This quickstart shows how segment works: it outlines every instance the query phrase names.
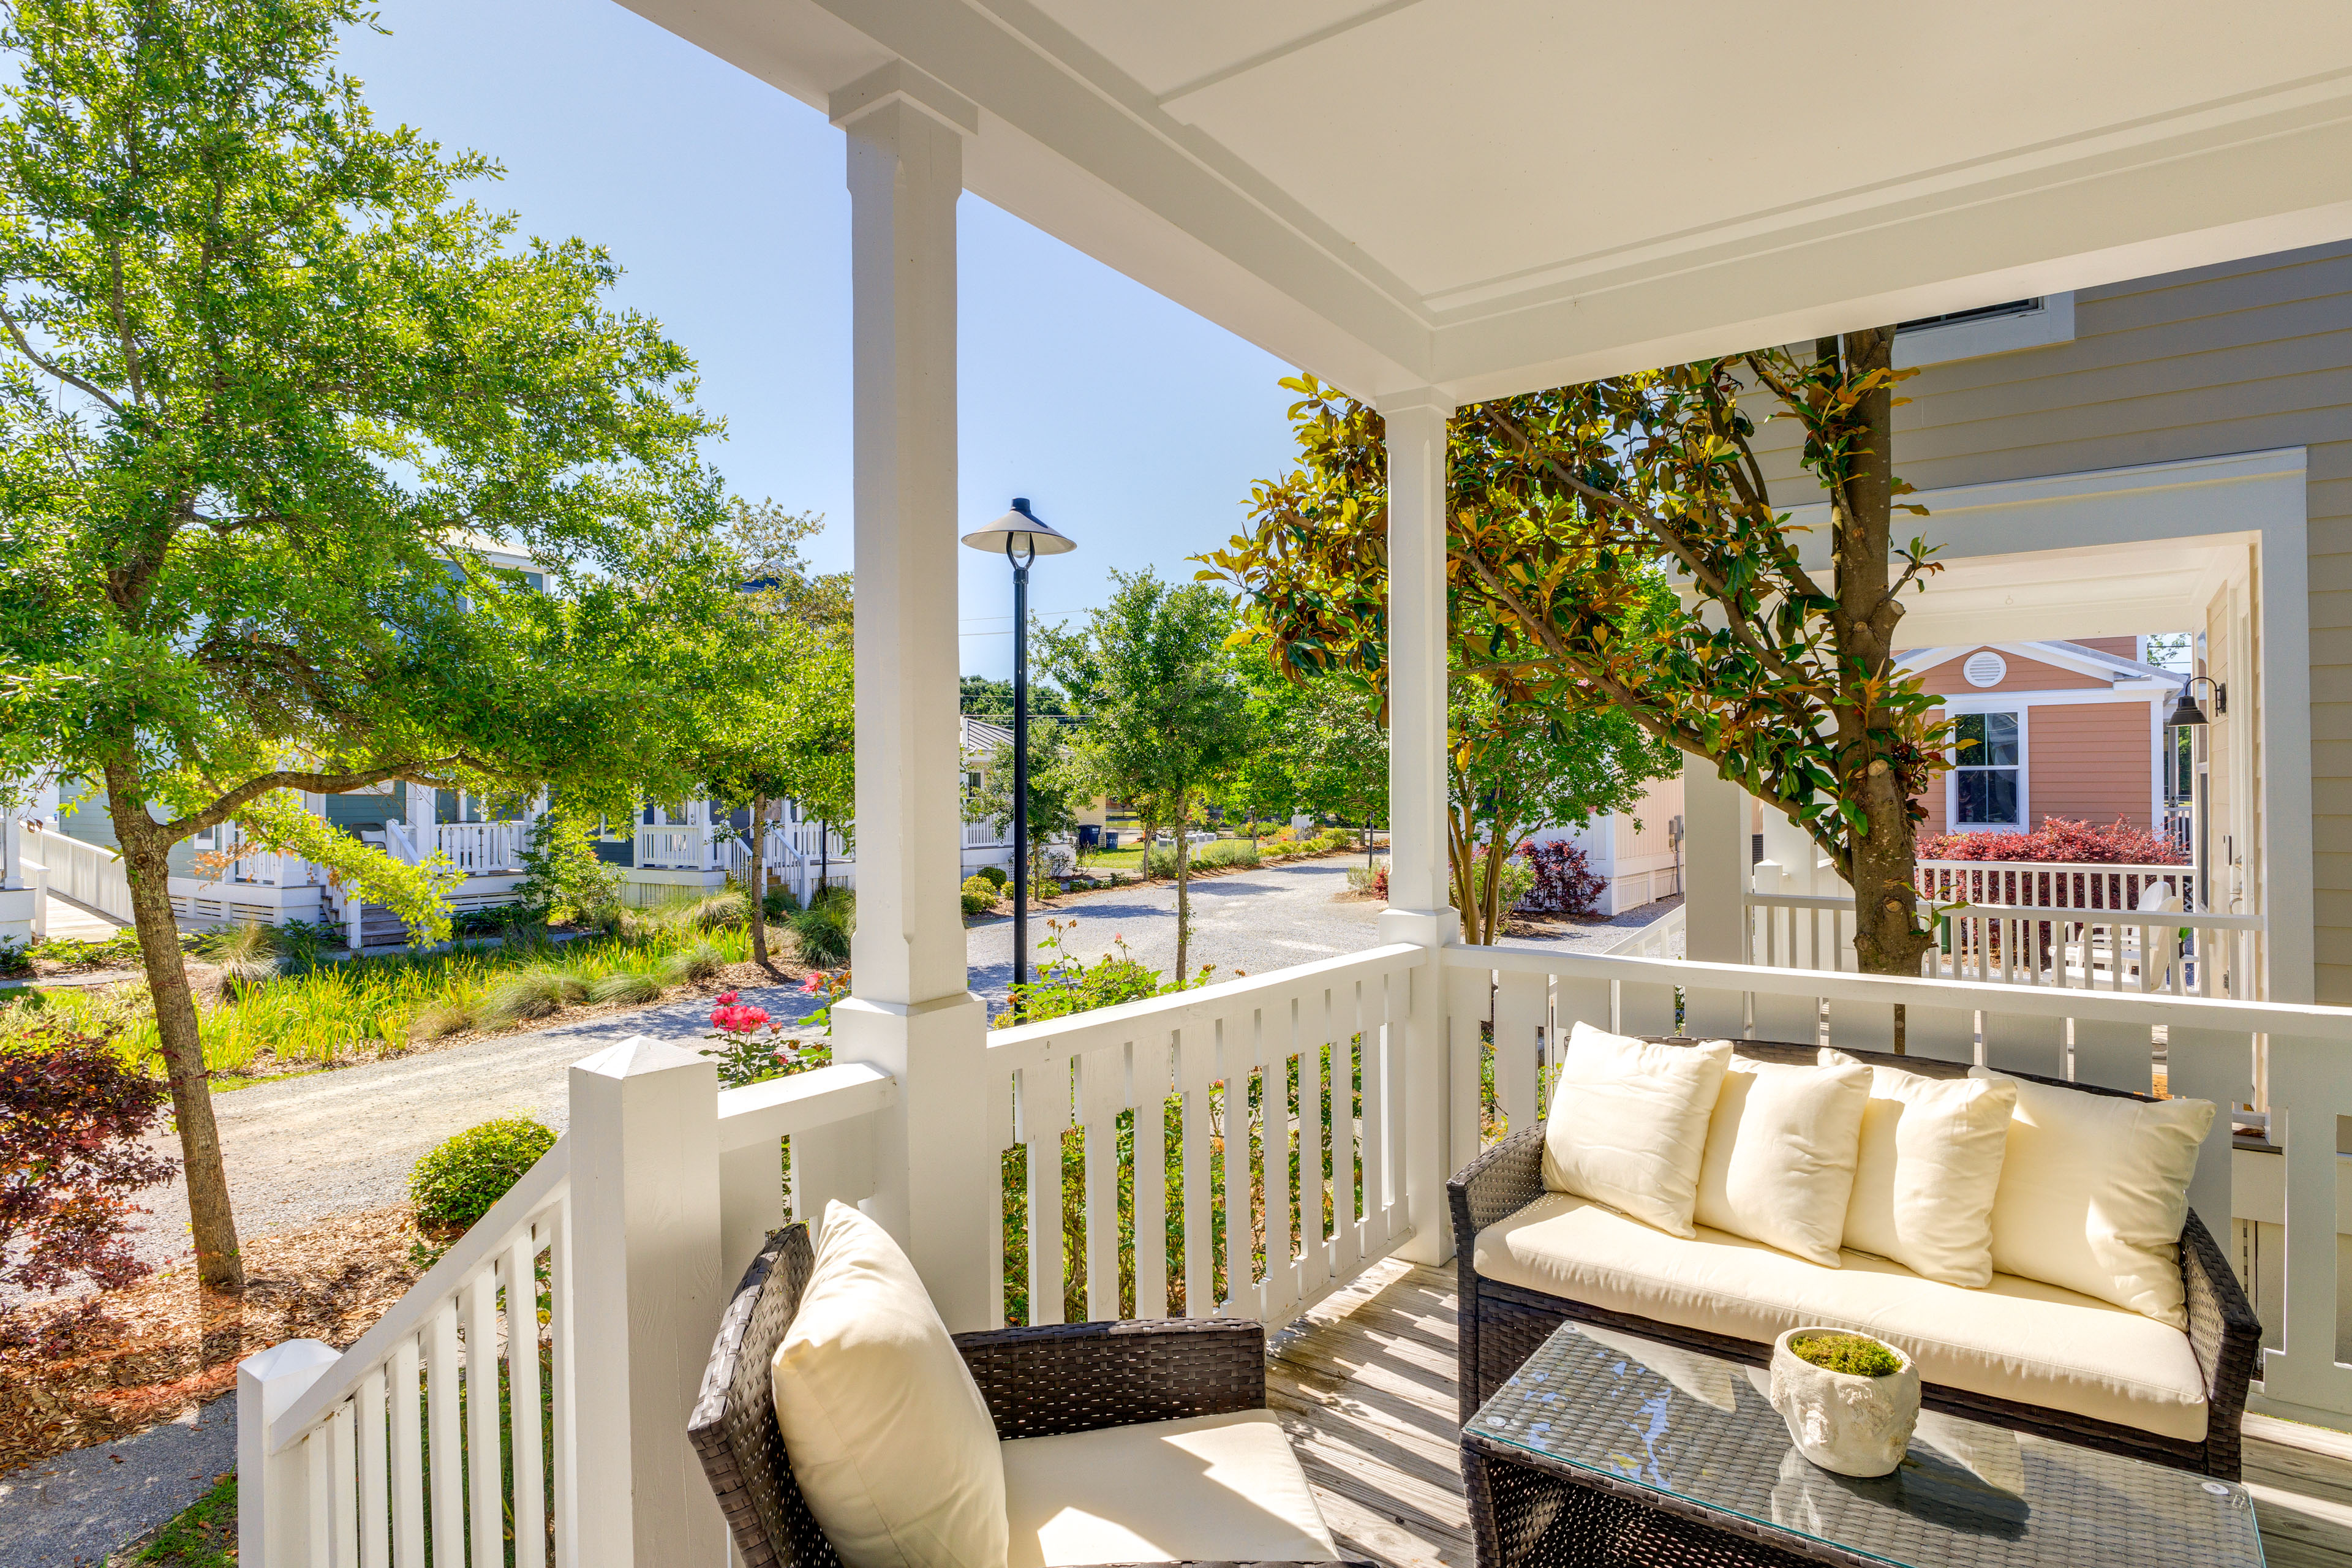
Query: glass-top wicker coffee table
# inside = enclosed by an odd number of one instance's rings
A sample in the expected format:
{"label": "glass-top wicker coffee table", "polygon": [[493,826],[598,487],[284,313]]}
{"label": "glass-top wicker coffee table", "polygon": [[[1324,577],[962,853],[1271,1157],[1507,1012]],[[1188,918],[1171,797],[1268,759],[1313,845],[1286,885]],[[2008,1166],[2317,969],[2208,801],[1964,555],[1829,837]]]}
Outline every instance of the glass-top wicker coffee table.
{"label": "glass-top wicker coffee table", "polygon": [[1553,1335],[1478,1412],[1462,1438],[1464,1472],[1481,1565],[1895,1564],[1904,1568],[2091,1568],[2171,1563],[2202,1568],[2258,1568],[2263,1560],[2251,1500],[2242,1486],[1925,1411],[1904,1466],[1889,1477],[1858,1481],[1817,1468],[1796,1451],[1769,1400],[1766,1371],[1612,1331],[1570,1323]]}

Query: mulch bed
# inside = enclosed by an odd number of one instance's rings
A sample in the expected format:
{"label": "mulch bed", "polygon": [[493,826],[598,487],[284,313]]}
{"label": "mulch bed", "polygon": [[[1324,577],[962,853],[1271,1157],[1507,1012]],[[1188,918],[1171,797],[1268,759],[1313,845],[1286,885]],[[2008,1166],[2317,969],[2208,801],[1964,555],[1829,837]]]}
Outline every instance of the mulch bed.
{"label": "mulch bed", "polygon": [[[236,1364],[243,1357],[290,1338],[312,1338],[345,1349],[375,1322],[419,1276],[410,1253],[422,1240],[404,1203],[252,1239],[245,1244],[249,1283],[241,1297],[211,1296],[198,1289],[192,1264],[173,1269],[105,1296],[105,1320],[76,1330],[62,1355],[0,1355],[0,1475],[66,1451],[135,1434],[184,1413],[235,1387]],[[71,1313],[78,1301],[32,1309],[28,1316]]]}

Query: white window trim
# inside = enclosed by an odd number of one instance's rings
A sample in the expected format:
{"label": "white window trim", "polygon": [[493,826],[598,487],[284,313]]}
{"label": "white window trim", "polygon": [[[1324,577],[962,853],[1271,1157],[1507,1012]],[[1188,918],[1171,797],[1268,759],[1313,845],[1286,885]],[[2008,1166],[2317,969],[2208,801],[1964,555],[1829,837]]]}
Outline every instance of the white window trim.
{"label": "white window trim", "polygon": [[2074,339],[2074,294],[2069,291],[2044,295],[2038,308],[2011,314],[1920,328],[1898,334],[1892,357],[1896,369],[1906,369],[2015,352],[2071,342]]}
{"label": "white window trim", "polygon": [[1958,782],[1957,748],[1954,753],[1956,765],[1946,772],[1945,831],[1951,833],[2028,832],[2033,820],[2030,795],[2030,706],[2015,695],[2004,700],[1988,693],[1976,699],[1948,700],[1944,710],[1947,718],[1956,719],[1967,714],[2014,713],[2018,721],[2017,820],[2011,824],[1961,824],[1958,819]]}

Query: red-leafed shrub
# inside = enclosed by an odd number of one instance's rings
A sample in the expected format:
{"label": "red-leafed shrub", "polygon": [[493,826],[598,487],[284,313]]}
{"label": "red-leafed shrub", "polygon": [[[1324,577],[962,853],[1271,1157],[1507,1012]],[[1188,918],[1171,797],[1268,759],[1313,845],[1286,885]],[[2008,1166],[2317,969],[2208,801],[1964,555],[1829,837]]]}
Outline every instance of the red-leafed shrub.
{"label": "red-leafed shrub", "polygon": [[[125,1286],[152,1271],[131,1253],[132,1216],[146,1212],[129,1202],[131,1193],[171,1181],[177,1163],[145,1148],[139,1141],[157,1124],[168,1100],[164,1084],[127,1066],[108,1040],[57,1026],[0,1047],[0,1283],[26,1292],[50,1292],[85,1279],[107,1289]],[[0,1348],[25,1348],[35,1337],[7,1301],[0,1300]],[[64,1333],[70,1318],[52,1321],[50,1332]],[[95,1317],[99,1304],[92,1300],[80,1317]]]}
{"label": "red-leafed shrub", "polygon": [[2135,827],[2120,818],[2105,827],[2049,816],[2038,829],[2025,833],[1957,833],[1920,837],[1915,855],[1920,860],[2016,861],[2104,864],[2189,864],[2189,858],[2163,837]]}
{"label": "red-leafed shrub", "polygon": [[1607,887],[1606,881],[1591,869],[1582,850],[1568,839],[1525,845],[1517,852],[1528,864],[1536,877],[1532,887],[1517,906],[1527,910],[1587,916],[1594,913]]}

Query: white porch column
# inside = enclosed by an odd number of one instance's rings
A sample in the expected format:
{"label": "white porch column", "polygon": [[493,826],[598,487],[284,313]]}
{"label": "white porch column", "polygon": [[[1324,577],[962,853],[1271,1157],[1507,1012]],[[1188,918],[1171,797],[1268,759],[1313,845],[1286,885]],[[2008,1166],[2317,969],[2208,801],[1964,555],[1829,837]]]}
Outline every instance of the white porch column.
{"label": "white porch column", "polygon": [[1444,584],[1447,424],[1454,404],[1442,392],[1423,390],[1382,401],[1389,465],[1389,686],[1391,862],[1389,907],[1379,921],[1383,942],[1417,942],[1432,950],[1430,962],[1412,973],[1397,1097],[1404,1110],[1403,1188],[1414,1235],[1400,1252],[1414,1261],[1435,1264],[1452,1255],[1444,1184],[1475,1148],[1457,1151],[1452,1129],[1459,1118],[1450,1092],[1447,980],[1435,951],[1460,940],[1459,914],[1451,906],[1446,829],[1447,634]]}
{"label": "white porch column", "polygon": [[17,890],[27,886],[23,875],[23,824],[17,808],[0,807],[0,890]]}
{"label": "white porch column", "polygon": [[698,799],[687,803],[687,825],[689,829],[690,853],[694,868],[706,871],[713,868],[713,836],[711,827],[709,802]]}
{"label": "white porch column", "polygon": [[1696,961],[1743,963],[1748,961],[1744,895],[1749,887],[1753,850],[1750,798],[1737,783],[1722,778],[1713,763],[1685,753],[1683,762],[1685,833],[1685,852],[1686,957]]}
{"label": "white porch column", "polygon": [[437,789],[411,781],[405,784],[405,815],[411,840],[420,857],[429,858],[437,847]]}
{"label": "white porch column", "polygon": [[856,675],[857,875],[853,995],[833,1010],[836,1059],[870,1061],[894,1074],[901,1086],[894,1105],[876,1117],[875,1194],[863,1206],[902,1242],[950,1330],[975,1330],[1002,1323],[1001,1288],[989,1278],[989,1231],[998,1221],[998,1161],[984,1131],[984,1007],[969,988],[958,889],[961,857],[957,567],[957,211],[963,138],[978,130],[977,109],[923,72],[894,61],[833,96],[830,117],[847,132],[854,279]]}

